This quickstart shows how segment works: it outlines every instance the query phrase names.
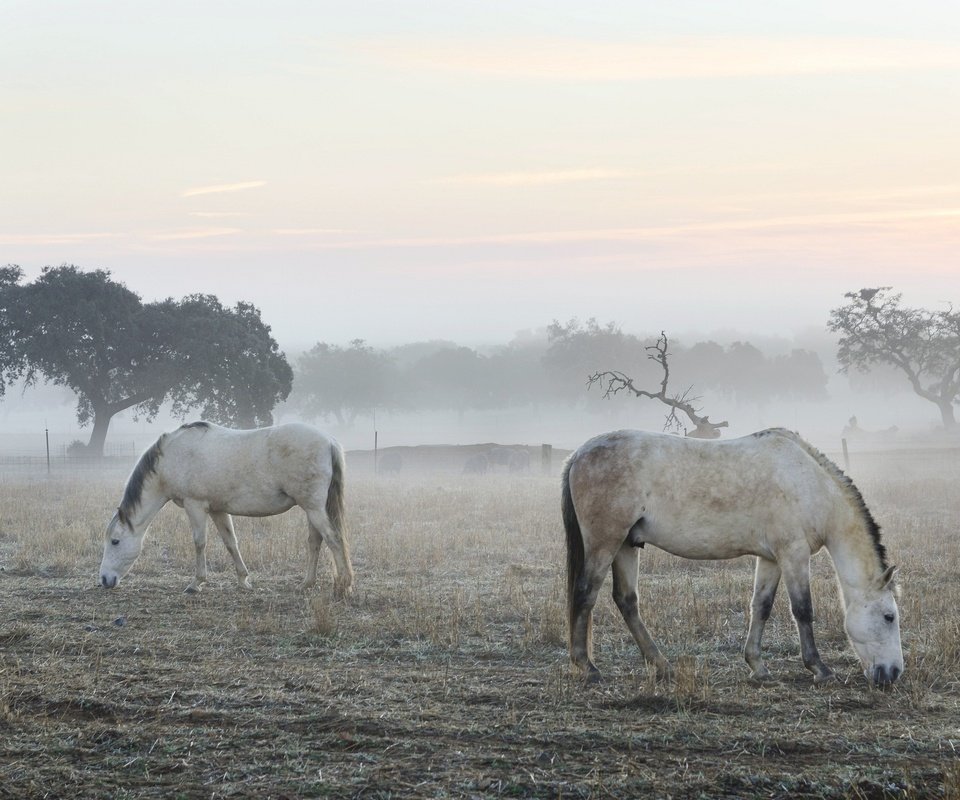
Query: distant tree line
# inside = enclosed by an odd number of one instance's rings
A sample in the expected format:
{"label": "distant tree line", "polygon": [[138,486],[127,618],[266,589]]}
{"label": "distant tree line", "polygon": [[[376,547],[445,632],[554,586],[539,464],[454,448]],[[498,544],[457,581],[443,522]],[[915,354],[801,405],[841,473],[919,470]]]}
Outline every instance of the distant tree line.
{"label": "distant tree line", "polygon": [[[426,341],[379,349],[358,338],[343,345],[321,341],[297,359],[294,372],[255,306],[245,301],[226,307],[214,295],[196,294],[147,303],[104,270],[84,271],[72,265],[46,268],[30,283],[18,266],[0,267],[0,399],[7,385],[49,383],[69,389],[76,397],[78,422],[93,425],[87,451],[100,456],[111,418],[126,409],[152,420],[164,405],[176,417],[195,412],[204,418],[243,428],[271,424],[274,406],[290,397],[291,406],[308,419],[333,419],[345,426],[377,409],[455,412],[559,404],[589,412],[609,408],[609,392],[587,390],[590,376],[610,370],[629,376],[639,394],[650,398],[665,376],[664,364],[650,358],[651,345],[659,339],[625,333],[615,322],[554,321],[538,334],[519,336],[504,346],[476,349],[445,341]],[[938,406],[944,428],[957,430],[955,407],[960,400],[960,313],[952,308],[929,310],[904,306],[901,296],[884,287],[847,293],[845,304],[831,311],[828,328],[839,335],[837,357],[842,371],[869,372],[886,381],[893,370],[905,379],[916,394]],[[760,406],[778,400],[820,400],[826,398],[827,375],[817,353],[803,349],[769,356],[747,341],[737,341],[725,346],[711,340],[687,344],[670,339],[670,391],[675,399],[704,396]]]}
{"label": "distant tree line", "polygon": [[[602,391],[587,392],[588,375],[608,367],[630,372],[639,380],[659,384],[659,368],[650,362],[646,348],[655,340],[624,333],[617,324],[589,321],[552,322],[540,337],[532,336],[482,351],[446,341],[419,342],[380,350],[358,338],[344,345],[320,342],[297,359],[291,405],[308,418],[330,418],[344,425],[373,410],[447,410],[462,414],[474,410],[558,404],[589,410],[604,409]],[[779,399],[818,400],[826,398],[827,376],[818,354],[798,348],[785,355],[768,356],[746,341],[725,346],[709,341],[686,346],[671,343],[671,381],[741,403],[765,404]]]}

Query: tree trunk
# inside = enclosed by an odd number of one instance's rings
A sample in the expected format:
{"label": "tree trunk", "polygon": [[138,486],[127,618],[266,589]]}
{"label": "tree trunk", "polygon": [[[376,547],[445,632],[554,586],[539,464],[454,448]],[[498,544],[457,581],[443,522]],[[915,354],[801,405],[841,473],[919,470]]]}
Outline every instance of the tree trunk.
{"label": "tree trunk", "polygon": [[104,445],[110,422],[115,412],[111,409],[102,407],[96,407],[94,411],[94,424],[91,436],[87,446],[87,453],[90,458],[95,458],[99,459],[103,457]]}
{"label": "tree trunk", "polygon": [[951,431],[957,428],[957,422],[955,416],[954,405],[951,399],[937,403],[940,410],[944,427],[947,431]]}

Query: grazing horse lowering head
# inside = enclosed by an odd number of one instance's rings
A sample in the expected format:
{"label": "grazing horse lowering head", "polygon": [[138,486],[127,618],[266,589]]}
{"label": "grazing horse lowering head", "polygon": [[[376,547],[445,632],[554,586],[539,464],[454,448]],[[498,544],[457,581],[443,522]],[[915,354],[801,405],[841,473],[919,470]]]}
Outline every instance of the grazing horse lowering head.
{"label": "grazing horse lowering head", "polygon": [[904,671],[894,579],[895,567],[888,566],[879,528],[855,485],[829,459],[790,430],[771,429],[738,439],[714,442],[635,431],[615,431],[590,439],[569,457],[563,472],[561,508],[567,540],[567,596],[570,657],[574,667],[590,681],[600,678],[592,659],[592,612],[607,568],[612,571],[614,600],[644,658],[664,675],[671,669],[639,616],[637,589],[639,551],[647,544],[688,559],[722,559],[755,555],[756,569],[744,655],[755,681],[772,680],[760,652],[761,639],[782,577],[799,635],[802,662],[819,685],[835,677],[818,652],[814,636],[810,570],[810,557],[824,547],[833,561],[844,605],[846,632],[868,681],[883,688],[894,683]]}
{"label": "grazing horse lowering head", "polygon": [[344,456],[339,444],[307,425],[294,423],[253,430],[232,430],[201,421],[187,424],[162,436],[142,455],[127,480],[121,501],[107,527],[99,578],[102,587],[115,589],[141,553],[146,532],[159,511],[170,501],[184,509],[191,526],[196,558],[194,579],[185,590],[196,593],[207,580],[206,543],[207,521],[211,519],[234,563],[240,589],[252,589],[248,570],[240,553],[233,522],[233,515],[260,517],[282,514],[297,504],[306,512],[308,522],[307,571],[301,588],[308,589],[316,585],[321,546],[326,544],[332,552],[335,566],[334,592],[342,597],[352,590],[353,572],[344,522]]}
{"label": "grazing horse lowering head", "polygon": [[145,531],[137,532],[122,511],[119,508],[107,525],[103,556],[100,568],[100,583],[105,588],[116,588],[121,580],[129,571],[141,553]]}
{"label": "grazing horse lowering head", "polygon": [[857,591],[849,591],[845,620],[845,628],[850,642],[861,662],[865,678],[878,686],[889,686],[902,674],[904,666],[900,635],[899,617],[894,584],[895,567],[889,567],[869,585]]}

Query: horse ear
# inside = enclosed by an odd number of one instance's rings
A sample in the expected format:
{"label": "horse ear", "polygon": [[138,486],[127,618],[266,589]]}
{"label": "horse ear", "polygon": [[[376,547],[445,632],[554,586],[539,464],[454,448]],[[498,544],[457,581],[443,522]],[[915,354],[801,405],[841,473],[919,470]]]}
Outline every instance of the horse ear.
{"label": "horse ear", "polygon": [[880,590],[892,588],[899,567],[891,566],[877,579],[877,585]]}

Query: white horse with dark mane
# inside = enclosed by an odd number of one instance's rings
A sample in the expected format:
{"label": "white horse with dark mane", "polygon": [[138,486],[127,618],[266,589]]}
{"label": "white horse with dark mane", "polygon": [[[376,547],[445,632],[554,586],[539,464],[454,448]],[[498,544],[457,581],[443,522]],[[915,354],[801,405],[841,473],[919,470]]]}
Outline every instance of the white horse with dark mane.
{"label": "white horse with dark mane", "polygon": [[255,430],[231,430],[205,422],[194,422],[162,435],[142,456],[128,479],[119,507],[107,527],[100,576],[102,586],[114,589],[139,556],[147,527],[163,506],[171,500],[185,510],[191,525],[196,551],[196,575],[186,591],[197,592],[206,580],[206,517],[210,516],[234,562],[240,587],[251,588],[247,570],[238,548],[231,515],[259,517],[280,514],[298,504],[306,513],[309,526],[307,569],[302,589],[316,585],[319,554],[324,541],[331,549],[336,567],[335,588],[338,595],[349,593],[354,575],[343,524],[344,457],[340,445],[310,426],[295,423]]}
{"label": "white horse with dark mane", "polygon": [[726,559],[746,555],[756,556],[755,585],[744,655],[755,679],[768,681],[770,674],[760,656],[761,637],[782,575],[800,637],[802,659],[818,684],[832,678],[832,671],[822,662],[813,637],[809,568],[810,556],[825,547],[833,560],[845,608],[845,629],[868,680],[882,686],[893,683],[904,669],[894,582],[895,567],[888,566],[878,527],[854,484],[829,460],[792,431],[771,429],[731,441],[709,441],[636,431],[615,431],[587,441],[567,460],[562,477],[562,511],[566,531],[570,651],[571,663],[591,681],[600,678],[592,659],[592,611],[607,570],[612,568],[614,600],[645,659],[666,674],[670,667],[639,618],[637,590],[639,549],[648,543],[680,557],[696,559]]}

